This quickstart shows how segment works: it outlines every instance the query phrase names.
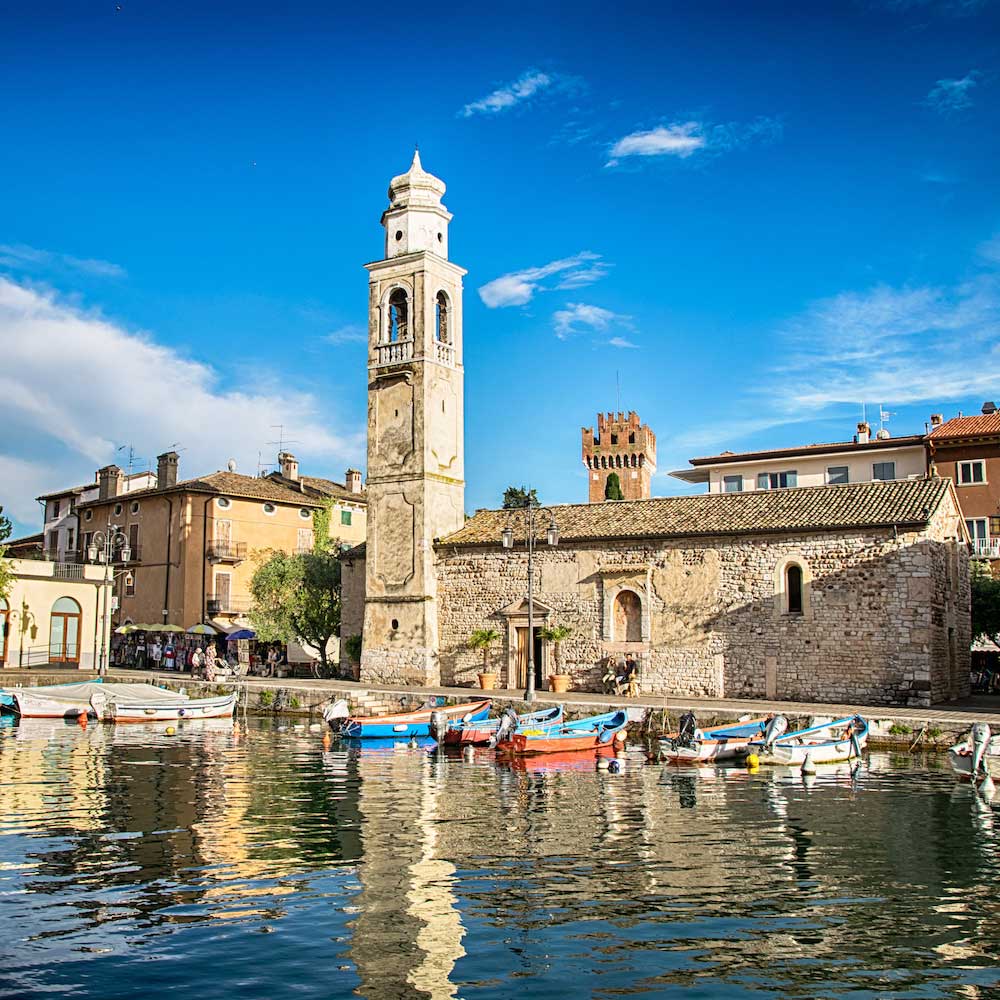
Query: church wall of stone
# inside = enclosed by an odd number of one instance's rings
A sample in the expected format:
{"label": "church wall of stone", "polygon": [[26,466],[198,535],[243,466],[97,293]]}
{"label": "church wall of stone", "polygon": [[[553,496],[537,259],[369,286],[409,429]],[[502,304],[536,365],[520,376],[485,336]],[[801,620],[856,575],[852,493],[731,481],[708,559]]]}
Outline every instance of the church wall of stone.
{"label": "church wall of stone", "polygon": [[[952,529],[941,516],[924,532],[866,531],[651,542],[579,543],[537,550],[534,579],[536,599],[550,609],[549,621],[571,626],[573,634],[562,646],[565,669],[578,689],[600,690],[604,656],[633,653],[640,663],[642,692],[655,694],[923,704],[969,692],[967,557],[963,545],[945,540]],[[506,638],[493,655],[503,683],[512,683],[508,673],[513,660],[500,610],[523,598],[526,590],[526,553],[496,548],[438,549],[438,587],[441,678],[443,684],[474,683],[482,655],[467,648],[468,635],[477,628],[496,627]],[[635,590],[643,604],[644,642],[621,642],[609,626],[607,602],[623,588]],[[802,614],[789,614],[782,604],[782,568],[791,560],[806,569]]]}

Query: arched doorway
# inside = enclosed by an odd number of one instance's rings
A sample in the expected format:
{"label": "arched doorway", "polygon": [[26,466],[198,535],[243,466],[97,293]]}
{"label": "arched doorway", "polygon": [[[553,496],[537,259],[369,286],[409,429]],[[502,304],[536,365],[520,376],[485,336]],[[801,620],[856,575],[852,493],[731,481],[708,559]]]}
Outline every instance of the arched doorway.
{"label": "arched doorway", "polygon": [[613,638],[615,642],[642,642],[642,611],[640,597],[632,590],[623,590],[615,598],[613,612]]}
{"label": "arched doorway", "polygon": [[50,619],[49,660],[55,663],[79,663],[80,655],[81,613],[80,605],[72,598],[62,597],[57,600],[53,606]]}
{"label": "arched doorway", "polygon": [[9,624],[9,606],[5,598],[0,597],[0,668],[6,665],[8,644]]}

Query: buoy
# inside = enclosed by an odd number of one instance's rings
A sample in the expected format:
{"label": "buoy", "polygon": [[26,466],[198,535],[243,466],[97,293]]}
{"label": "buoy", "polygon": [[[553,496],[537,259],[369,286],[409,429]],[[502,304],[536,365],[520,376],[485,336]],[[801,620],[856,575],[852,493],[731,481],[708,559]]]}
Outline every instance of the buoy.
{"label": "buoy", "polygon": [[78,725],[82,728],[86,728],[88,721],[87,711],[81,711],[78,715],[77,719]]}
{"label": "buoy", "polygon": [[759,765],[759,758],[757,754],[751,753],[746,756],[745,764],[748,769],[756,769]]}
{"label": "buoy", "polygon": [[806,789],[810,789],[815,785],[817,780],[815,773],[808,773],[802,772],[802,778],[803,784]]}
{"label": "buoy", "polygon": [[816,775],[816,766],[811,752],[806,754],[801,766],[801,773],[804,775]]}
{"label": "buoy", "polygon": [[175,726],[168,726],[165,731],[166,735],[171,735],[169,736],[175,735],[176,731]]}
{"label": "buoy", "polygon": [[474,746],[470,744],[466,744],[463,748],[463,756],[467,759],[473,759],[475,755],[475,751]]}
{"label": "buoy", "polygon": [[608,770],[610,765],[610,761],[605,757],[598,757],[597,761],[596,766],[598,770]]}
{"label": "buoy", "polygon": [[332,743],[332,737],[329,731],[323,735],[322,744],[325,750],[329,749]]}
{"label": "buoy", "polygon": [[617,743],[624,744],[627,738],[624,730],[618,730],[615,734],[614,738]]}
{"label": "buoy", "polygon": [[608,762],[607,768],[608,766],[609,773],[619,773],[622,768],[621,762],[617,759],[613,759]]}

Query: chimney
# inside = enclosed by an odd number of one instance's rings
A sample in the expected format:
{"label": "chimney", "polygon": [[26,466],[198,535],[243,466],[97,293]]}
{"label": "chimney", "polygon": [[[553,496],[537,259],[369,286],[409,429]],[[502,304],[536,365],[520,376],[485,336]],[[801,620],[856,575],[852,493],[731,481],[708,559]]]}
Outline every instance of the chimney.
{"label": "chimney", "polygon": [[175,486],[177,482],[179,457],[178,452],[170,451],[157,456],[157,488],[162,489]]}
{"label": "chimney", "polygon": [[871,435],[871,426],[866,422],[859,422],[857,425],[857,429],[856,442],[859,444],[865,444],[869,443]]}
{"label": "chimney", "polygon": [[299,477],[299,467],[298,462],[294,455],[288,452],[281,452],[278,456],[280,471],[281,475],[285,478],[294,481],[298,481]]}
{"label": "chimney", "polygon": [[116,465],[109,465],[98,470],[99,494],[99,499],[106,499],[122,494],[124,485],[124,476],[121,468]]}
{"label": "chimney", "polygon": [[930,421],[932,427],[938,427],[942,425],[943,421],[943,416],[940,414],[931,414]]}
{"label": "chimney", "polygon": [[345,481],[347,490],[352,493],[362,493],[362,479],[360,471],[353,469],[348,469],[345,474]]}
{"label": "chimney", "polygon": [[980,412],[984,415],[994,414],[997,410],[997,407],[994,401],[985,401]]}

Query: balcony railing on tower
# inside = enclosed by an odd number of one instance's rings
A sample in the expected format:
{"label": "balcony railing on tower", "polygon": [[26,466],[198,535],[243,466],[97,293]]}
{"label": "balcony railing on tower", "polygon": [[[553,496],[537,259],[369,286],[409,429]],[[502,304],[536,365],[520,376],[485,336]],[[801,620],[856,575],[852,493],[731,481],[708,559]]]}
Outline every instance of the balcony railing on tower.
{"label": "balcony railing on tower", "polygon": [[405,362],[411,360],[413,356],[413,339],[405,339],[378,345],[378,365],[385,365]]}
{"label": "balcony railing on tower", "polygon": [[454,364],[455,350],[454,345],[437,341],[435,343],[435,356],[437,361],[442,364],[453,366]]}

